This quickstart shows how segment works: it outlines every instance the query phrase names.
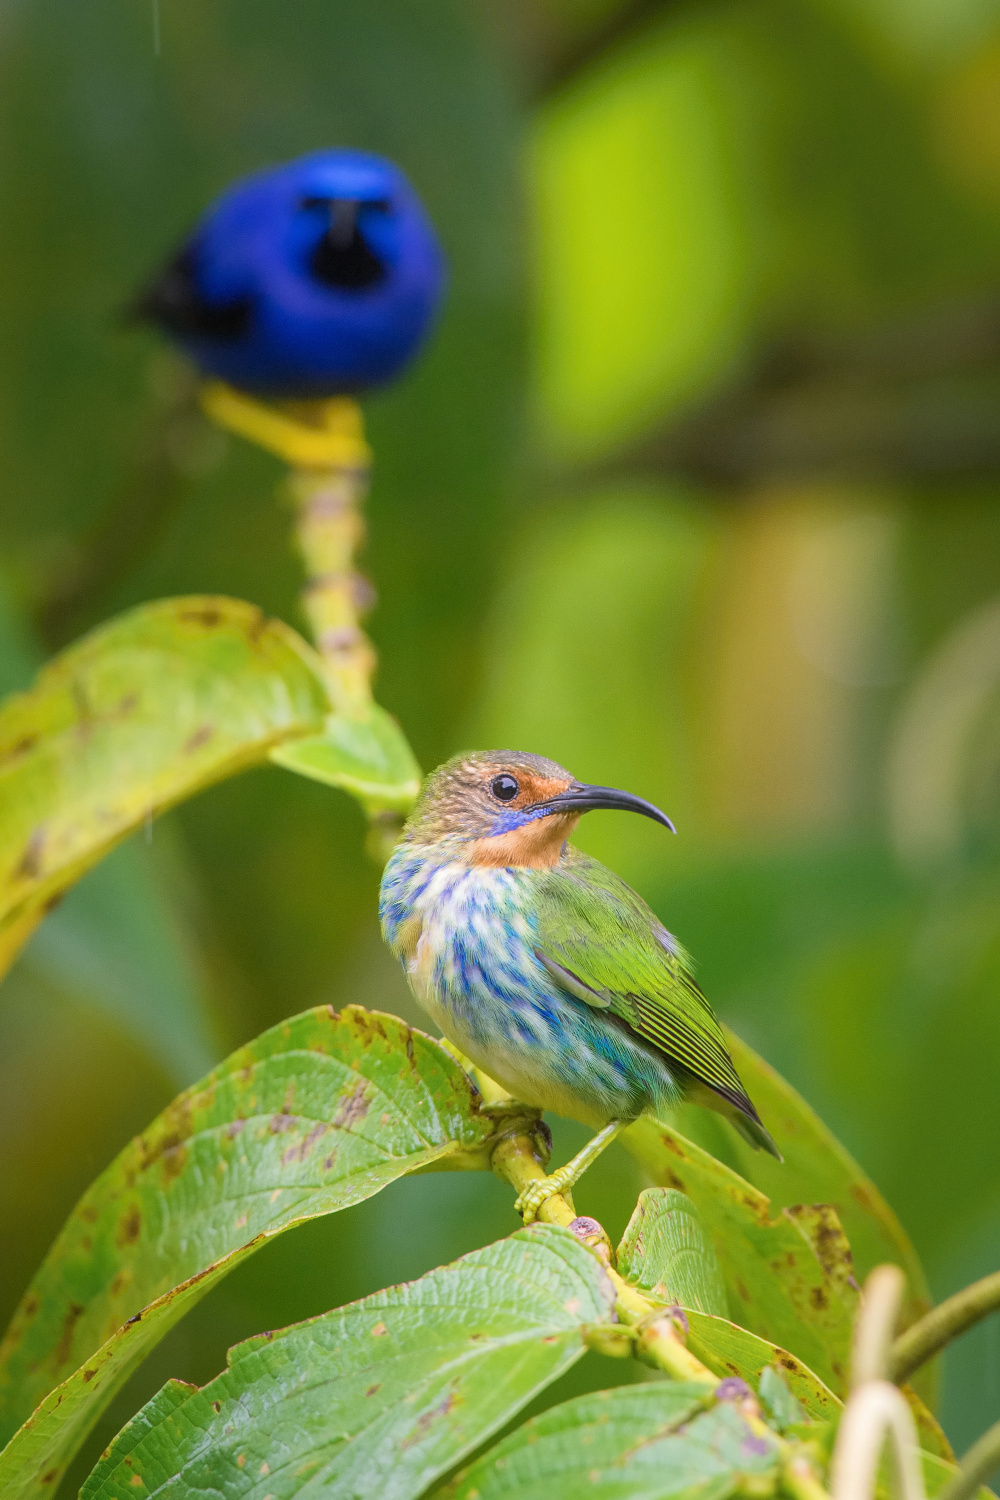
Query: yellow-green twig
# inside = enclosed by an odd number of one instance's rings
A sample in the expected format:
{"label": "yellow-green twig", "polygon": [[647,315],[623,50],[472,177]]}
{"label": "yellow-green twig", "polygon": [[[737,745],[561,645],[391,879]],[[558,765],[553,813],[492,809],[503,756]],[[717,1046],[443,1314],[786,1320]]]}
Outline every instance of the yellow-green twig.
{"label": "yellow-green twig", "polygon": [[961,1459],[958,1472],[940,1493],[938,1500],[969,1500],[979,1488],[1000,1466],[1000,1421],[979,1438],[970,1450]]}
{"label": "yellow-green twig", "polygon": [[[625,1281],[611,1264],[610,1241],[597,1221],[579,1219],[568,1196],[556,1193],[545,1200],[538,1210],[538,1220],[574,1230],[601,1257],[616,1294],[615,1310],[620,1323],[630,1334],[633,1354],[671,1378],[703,1386],[709,1403],[722,1381],[686,1348],[677,1320],[671,1311],[650,1301],[641,1291]],[[768,1437],[777,1444],[782,1461],[781,1476],[782,1487],[792,1500],[831,1500],[816,1471],[812,1455],[800,1444],[788,1443],[762,1421],[756,1399],[750,1394],[743,1404],[743,1416],[752,1430]],[[491,1158],[493,1169],[520,1194],[529,1183],[546,1176],[544,1154],[537,1135],[528,1133],[529,1121],[519,1120],[499,1138]],[[607,1353],[628,1352],[613,1347],[601,1337],[594,1342]]]}
{"label": "yellow-green twig", "polygon": [[366,533],[361,507],[368,488],[371,454],[364,438],[362,412],[350,398],[269,405],[216,381],[203,386],[200,399],[211,419],[281,457],[291,469],[287,490],[296,512],[296,537],[307,578],[301,599],[318,652],[322,658],[332,707],[340,714],[363,713],[372,700],[371,682],[377,659],[359,620],[375,600],[371,585],[354,568],[354,559]]}
{"label": "yellow-green twig", "polygon": [[904,1382],[921,1366],[938,1353],[953,1339],[966,1331],[983,1318],[1000,1309],[1000,1270],[966,1287],[934,1308],[895,1340],[889,1353],[887,1374],[897,1384]]}

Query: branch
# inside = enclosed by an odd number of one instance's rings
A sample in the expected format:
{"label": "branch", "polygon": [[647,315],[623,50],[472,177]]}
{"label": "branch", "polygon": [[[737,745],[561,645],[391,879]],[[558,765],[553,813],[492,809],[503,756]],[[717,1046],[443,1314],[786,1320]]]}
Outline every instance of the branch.
{"label": "branch", "polygon": [[[602,1228],[593,1220],[579,1218],[563,1194],[555,1194],[544,1201],[537,1214],[539,1220],[569,1229],[598,1251],[616,1291],[616,1311],[620,1322],[636,1331],[635,1350],[637,1356],[674,1379],[699,1383],[714,1391],[721,1381],[688,1351],[670,1312],[650,1301],[621,1277],[611,1265],[610,1243]],[[522,1121],[500,1139],[492,1154],[493,1170],[520,1193],[532,1182],[541,1179],[546,1175],[539,1153],[537,1138],[524,1132]],[[600,1247],[602,1242],[608,1247],[602,1255]]]}
{"label": "branch", "polygon": [[874,1380],[860,1386],[849,1399],[838,1429],[832,1464],[832,1500],[861,1500],[874,1495],[877,1467],[886,1435],[892,1444],[902,1500],[926,1500],[918,1458],[919,1444],[913,1416],[904,1398],[896,1387],[884,1381]]}
{"label": "branch", "polygon": [[670,413],[664,422],[584,471],[587,479],[667,473],[723,490],[830,479],[862,482],[890,478],[914,481],[946,481],[956,476],[991,477],[1000,472],[1000,432],[995,419],[1000,380],[1000,295],[987,288],[979,299],[948,308],[930,307],[909,318],[883,322],[829,339],[793,332],[756,352],[728,388],[708,394],[700,404],[683,413]]}
{"label": "branch", "polygon": [[905,1285],[905,1276],[897,1265],[885,1264],[874,1269],[865,1283],[861,1309],[856,1321],[854,1333],[851,1384],[855,1389],[870,1381],[886,1380],[891,1342],[896,1326]]}
{"label": "branch", "polygon": [[1000,1421],[979,1439],[961,1460],[958,1473],[939,1494],[938,1500],[968,1500],[1000,1465]]}
{"label": "branch", "polygon": [[1000,1270],[970,1285],[943,1302],[896,1339],[890,1350],[886,1373],[897,1385],[904,1382],[921,1366],[933,1357],[953,1339],[959,1336],[985,1317],[1000,1309]]}

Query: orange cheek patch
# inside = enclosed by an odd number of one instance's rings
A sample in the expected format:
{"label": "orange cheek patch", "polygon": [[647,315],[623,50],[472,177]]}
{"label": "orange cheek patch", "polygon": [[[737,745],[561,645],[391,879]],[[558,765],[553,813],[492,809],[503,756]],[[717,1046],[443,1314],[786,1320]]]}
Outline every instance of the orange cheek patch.
{"label": "orange cheek patch", "polygon": [[[511,868],[547,868],[556,864],[562,852],[563,846],[577,824],[579,814],[551,814],[505,834],[481,838],[472,842],[468,856],[470,863],[477,865]],[[547,795],[555,795],[569,783],[549,783],[557,788]],[[542,800],[536,796],[531,801]]]}
{"label": "orange cheek patch", "polygon": [[517,810],[523,810],[539,802],[547,801],[565,791],[572,785],[572,780],[564,778],[550,778],[538,776],[518,770],[516,773],[521,789],[518,795],[507,805]]}

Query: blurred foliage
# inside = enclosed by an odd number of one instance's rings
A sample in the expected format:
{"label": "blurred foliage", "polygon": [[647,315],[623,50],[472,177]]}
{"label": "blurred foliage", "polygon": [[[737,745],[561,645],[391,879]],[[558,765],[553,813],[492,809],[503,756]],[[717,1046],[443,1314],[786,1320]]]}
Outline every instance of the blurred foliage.
{"label": "blurred foliage", "polygon": [[[230,592],[297,626],[297,578],[273,460],[213,433],[194,410],[189,378],[149,335],[121,323],[132,288],[231,176],[316,145],[344,142],[393,154],[416,182],[441,230],[452,268],[448,311],[433,349],[401,388],[367,403],[376,464],[366,566],[382,596],[370,628],[383,657],[378,690],[428,767],[463,745],[508,744],[562,758],[579,776],[632,787],[677,816],[677,842],[638,819],[588,819],[579,841],[635,883],[697,956],[701,981],[722,1015],[798,1086],[882,1189],[916,1242],[937,1297],[998,1265],[1000,1200],[991,1147],[1000,1133],[1000,865],[996,850],[1000,748],[1000,461],[995,418],[1000,372],[1000,19],[990,0],[663,0],[496,0],[476,12],[451,0],[303,0],[290,19],[261,0],[161,0],[159,55],[150,8],[130,0],[9,0],[0,13],[0,565],[0,680],[22,688],[39,658],[120,609],[180,592]],[[96,869],[43,926],[0,992],[3,1316],[9,1313],[78,1192],[204,1063],[308,1004],[358,1000],[420,1020],[378,935],[360,811],[329,789],[267,768],[207,792]],[[209,1295],[199,1327],[178,1326],[95,1433],[91,1456],[166,1376],[210,1379],[231,1342],[419,1273],[512,1227],[507,1194],[485,1173],[397,1183],[376,1200],[276,1242]],[[1000,1339],[994,1322],[948,1352],[940,1415],[959,1450],[998,1414]],[[621,1234],[640,1181],[616,1147],[578,1189],[577,1204]],[[584,1365],[551,1389],[545,1404],[585,1390]],[[555,1152],[568,1155],[584,1132],[558,1123]]]}

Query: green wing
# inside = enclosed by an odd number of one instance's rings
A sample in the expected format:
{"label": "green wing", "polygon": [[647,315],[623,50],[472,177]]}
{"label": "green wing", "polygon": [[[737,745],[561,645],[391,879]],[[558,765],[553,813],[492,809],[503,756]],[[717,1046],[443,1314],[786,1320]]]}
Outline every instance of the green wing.
{"label": "green wing", "polygon": [[719,1023],[691,974],[686,954],[636,893],[604,865],[572,849],[564,859],[543,877],[538,890],[536,954],[559,985],[590,1005],[607,1010],[755,1122],[760,1119],[733,1066]]}

